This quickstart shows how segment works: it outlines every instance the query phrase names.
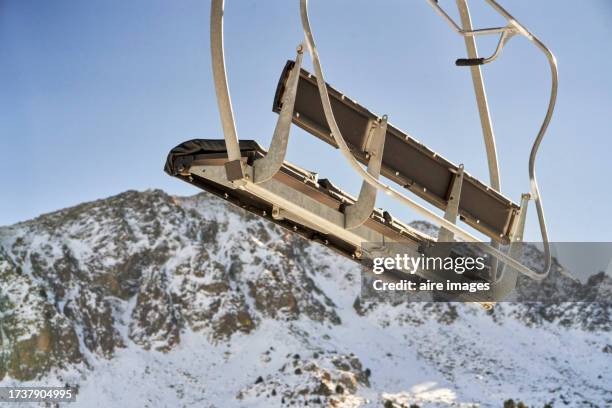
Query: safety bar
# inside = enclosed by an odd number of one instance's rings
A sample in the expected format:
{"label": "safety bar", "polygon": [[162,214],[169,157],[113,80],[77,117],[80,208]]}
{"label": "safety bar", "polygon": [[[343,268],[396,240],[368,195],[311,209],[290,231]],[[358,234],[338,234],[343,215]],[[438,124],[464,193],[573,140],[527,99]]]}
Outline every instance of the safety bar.
{"label": "safety bar", "polygon": [[541,197],[535,171],[535,163],[539,147],[551,120],[556,102],[558,86],[558,71],[556,59],[550,50],[535,36],[494,0],[485,0],[494,10],[508,21],[508,25],[504,27],[475,30],[462,30],[446,12],[441,8],[436,0],[427,0],[434,10],[446,20],[454,31],[463,36],[471,36],[501,33],[500,39],[494,54],[487,58],[459,59],[456,63],[460,66],[480,65],[491,62],[498,57],[507,41],[514,35],[521,34],[538,47],[546,55],[551,71],[551,90],[549,102],[545,117],[532,146],[529,159],[529,175],[531,186],[531,196],[535,202],[544,250],[545,265],[542,272],[538,274],[540,280],[548,275],[552,262],[547,229]]}
{"label": "safety bar", "polygon": [[[307,11],[307,0],[300,0],[301,19],[307,45],[311,55],[317,76],[317,82],[325,115],[334,139],[348,162],[367,183],[404,203],[423,216],[437,221],[439,225],[449,230],[466,241],[481,242],[478,238],[461,228],[436,214],[389,186],[379,181],[362,168],[353,156],[339,130],[330,103],[318,54],[310,26]],[[210,33],[211,41],[211,54],[216,94],[227,148],[229,162],[240,162],[240,151],[226,75],[223,40],[223,20],[224,0],[212,0]],[[505,264],[534,279],[541,280],[547,275],[551,262],[546,228],[541,200],[535,174],[535,157],[553,112],[556,98],[557,79],[556,62],[553,55],[540,41],[521,26],[504,10],[492,0],[487,0],[495,8],[517,26],[519,30],[548,55],[553,73],[553,89],[547,115],[532,148],[529,168],[533,197],[536,203],[545,249],[546,266],[543,273],[538,274],[496,248],[484,246],[484,251]],[[472,30],[467,31],[459,29],[461,35],[477,35],[501,32],[504,28],[498,29]],[[438,9],[447,17],[443,10]],[[455,22],[449,21],[456,27]]]}
{"label": "safety bar", "polygon": [[[331,130],[331,134],[344,157],[359,175],[369,184],[405,204],[423,216],[435,220],[441,226],[449,230],[466,241],[475,242],[482,242],[478,238],[456,225],[422,206],[413,200],[394,189],[390,186],[379,181],[362,168],[354,157],[344,139],[337,125],[330,101],[318,53],[310,25],[308,14],[308,0],[300,0],[300,10],[302,25],[306,41],[313,63],[322,104],[326,119]],[[548,269],[545,274],[540,274],[533,271],[501,251],[488,245],[483,245],[483,251],[514,269],[536,280],[541,280],[547,275]]]}

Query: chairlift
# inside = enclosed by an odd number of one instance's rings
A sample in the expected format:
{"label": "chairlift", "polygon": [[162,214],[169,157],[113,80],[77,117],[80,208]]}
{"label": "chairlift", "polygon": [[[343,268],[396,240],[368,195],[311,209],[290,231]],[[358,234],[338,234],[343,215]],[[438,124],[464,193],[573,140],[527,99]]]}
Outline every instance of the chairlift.
{"label": "chairlift", "polygon": [[[548,275],[551,265],[551,255],[543,207],[535,172],[536,155],[554,111],[558,85],[556,59],[545,45],[494,0],[485,0],[508,24],[502,27],[473,29],[467,0],[456,0],[461,21],[456,23],[435,0],[426,0],[433,8],[466,43],[467,58],[456,59],[456,66],[470,68],[483,132],[490,175],[489,185],[470,175],[462,165],[453,164],[390,123],[387,116],[373,113],[348,96],[327,84],[308,16],[308,0],[300,0],[300,10],[304,39],[297,47],[296,58],[285,63],[274,97],[273,111],[279,114],[269,149],[265,150],[253,140],[238,140],[226,74],[223,39],[224,0],[212,0],[210,23],[211,52],[214,83],[225,139],[198,139],[184,142],[170,151],[166,164],[166,172],[314,241],[318,241],[358,262],[372,254],[369,243],[400,243],[405,250],[417,256],[438,243],[460,241],[482,243],[474,234],[458,224],[458,220],[491,240],[479,246],[491,260],[488,275],[477,277],[491,283],[487,297],[471,296],[470,301],[489,302],[504,299],[514,287],[519,273],[539,281]],[[534,141],[529,159],[530,192],[522,195],[518,204],[501,194],[495,140],[480,66],[494,62],[509,40],[515,35],[522,35],[544,53],[550,64],[552,80],[549,104],[542,124]],[[332,183],[285,160],[291,124],[296,125],[339,150],[348,163],[363,180],[359,195],[355,198]],[[544,252],[543,270],[536,271],[521,262],[521,249],[529,201],[535,201]],[[382,191],[440,227],[436,238],[418,231],[375,205],[378,191]],[[498,45],[491,57],[478,57],[476,36],[499,35]],[[304,52],[310,53],[315,73],[309,73],[301,67]],[[442,211],[441,216],[408,196],[407,191]],[[419,271],[422,279],[445,278],[437,271]],[[403,187],[401,191],[383,182],[383,177]]]}

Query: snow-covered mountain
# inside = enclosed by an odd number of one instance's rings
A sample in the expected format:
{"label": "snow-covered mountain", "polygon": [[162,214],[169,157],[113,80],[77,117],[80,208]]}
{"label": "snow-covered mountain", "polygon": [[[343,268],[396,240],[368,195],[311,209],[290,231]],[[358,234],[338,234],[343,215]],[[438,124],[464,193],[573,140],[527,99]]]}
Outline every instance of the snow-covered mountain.
{"label": "snow-covered mountain", "polygon": [[[184,198],[158,191],[130,192],[48,214],[0,230],[0,385],[77,385],[77,406],[130,406],[267,407],[286,406],[375,407],[449,406],[512,407],[509,398],[533,406],[612,407],[612,308],[609,302],[541,304],[502,303],[489,312],[470,304],[425,303],[389,304],[360,299],[360,267],[328,250],[206,194]],[[527,299],[547,292],[546,287],[527,282],[520,293]],[[575,290],[590,290],[559,275],[549,285],[575,285]],[[590,278],[610,289],[610,277],[602,274]],[[537,264],[539,254],[535,249],[527,254]]]}

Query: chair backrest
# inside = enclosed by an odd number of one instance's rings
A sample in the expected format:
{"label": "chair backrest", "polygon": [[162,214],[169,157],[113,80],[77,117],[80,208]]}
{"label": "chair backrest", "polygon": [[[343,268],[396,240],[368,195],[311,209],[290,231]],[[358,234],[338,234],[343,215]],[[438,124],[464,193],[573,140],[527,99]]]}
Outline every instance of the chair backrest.
{"label": "chair backrest", "polygon": [[[382,165],[381,174],[391,180],[403,186],[428,202],[443,210],[447,207],[451,189],[458,166],[450,162],[400,130],[389,124],[387,128]],[[462,220],[474,228],[501,243],[508,243],[511,230],[519,211],[519,206],[475,178],[465,173],[459,207],[459,214]],[[365,150],[371,130],[371,124],[378,119],[376,115],[327,84],[333,110],[342,135],[357,159],[365,165],[368,161]],[[292,122],[322,140],[336,147],[324,114],[315,76],[302,69],[300,74]],[[272,111],[280,112],[288,75],[294,65],[294,61],[288,61],[284,68],[278,83]]]}

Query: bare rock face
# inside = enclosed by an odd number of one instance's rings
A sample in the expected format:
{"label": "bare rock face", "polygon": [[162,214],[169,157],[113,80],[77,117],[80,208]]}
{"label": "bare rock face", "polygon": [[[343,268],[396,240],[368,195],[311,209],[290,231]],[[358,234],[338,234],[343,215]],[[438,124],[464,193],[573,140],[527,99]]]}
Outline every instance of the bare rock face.
{"label": "bare rock face", "polygon": [[[382,298],[366,299],[361,296],[359,266],[268,222],[206,194],[180,199],[157,191],[130,192],[48,214],[26,222],[0,228],[0,381],[65,380],[67,371],[80,381],[91,377],[96,399],[101,388],[110,390],[125,385],[126,391],[146,387],[141,406],[198,406],[211,401],[211,406],[314,406],[345,407],[464,406],[457,401],[479,402],[469,393],[475,383],[500,395],[492,406],[501,406],[504,399],[522,397],[529,390],[528,402],[556,401],[573,406],[588,400],[593,406],[606,405],[612,398],[606,386],[612,352],[609,340],[611,305],[600,301],[612,287],[608,274],[593,275],[589,284],[579,284],[557,274],[543,285],[521,280],[516,303],[503,303],[488,313],[471,304],[420,302],[390,302]],[[524,302],[531,299],[550,299],[559,287],[581,292],[594,302]],[[552,346],[539,348],[538,354],[525,355],[537,338],[545,338]],[[530,247],[525,259],[536,267],[543,261],[538,250]],[[547,383],[535,381],[526,373],[535,364]],[[422,221],[412,225],[435,235],[435,227]],[[592,369],[576,369],[576,362],[589,358]],[[406,385],[405,377],[422,379],[425,384]],[[120,377],[122,360],[128,354],[129,365]],[[96,378],[98,370],[115,369]],[[561,359],[555,354],[555,347],[565,352]],[[171,401],[156,400],[172,393]],[[449,390],[450,384],[458,384],[458,390]],[[118,403],[109,396],[108,406]]]}
{"label": "bare rock face", "polygon": [[131,322],[129,328],[129,338],[137,344],[142,346],[146,349],[153,347],[159,351],[168,351],[180,341],[180,311],[173,301],[167,286],[167,279],[160,271],[152,271],[144,280],[136,297],[136,304],[131,315]]}
{"label": "bare rock face", "polygon": [[114,326],[114,322],[111,305],[109,300],[104,298],[100,292],[94,291],[81,291],[75,298],[67,301],[63,308],[63,314],[74,323],[82,330],[81,334],[85,345],[90,351],[106,358],[111,358],[114,354],[115,349],[119,347],[124,347],[123,341],[117,330]]}
{"label": "bare rock face", "polygon": [[363,367],[359,359],[353,355],[344,355],[320,351],[312,354],[307,358],[303,358],[298,354],[290,354],[285,357],[285,363],[275,372],[265,377],[259,377],[250,385],[241,390],[236,398],[247,405],[254,400],[265,400],[269,406],[306,406],[310,405],[332,407],[359,406],[367,401],[357,393],[361,387],[369,387],[370,370]]}
{"label": "bare rock face", "polygon": [[254,330],[262,319],[294,320],[304,317],[323,323],[340,324],[332,302],[315,284],[309,275],[307,244],[291,234],[206,195],[180,200],[157,190],[141,193],[130,191],[113,197],[45,215],[31,221],[0,229],[0,261],[3,285],[0,300],[2,342],[5,352],[0,369],[0,379],[7,374],[15,378],[30,379],[70,364],[87,364],[86,354],[110,359],[130,341],[144,348],[168,352],[180,342],[181,332],[185,328],[205,334],[212,342],[227,341],[236,333],[248,334]]}
{"label": "bare rock face", "polygon": [[70,320],[48,302],[46,291],[43,286],[38,285],[7,257],[4,251],[0,247],[0,279],[3,283],[0,295],[0,351],[0,379],[7,375],[15,379],[24,381],[33,379],[53,367],[65,368],[71,365],[80,363],[83,359],[75,329]]}

